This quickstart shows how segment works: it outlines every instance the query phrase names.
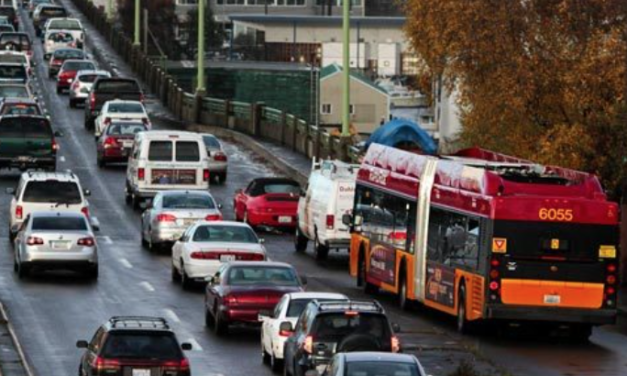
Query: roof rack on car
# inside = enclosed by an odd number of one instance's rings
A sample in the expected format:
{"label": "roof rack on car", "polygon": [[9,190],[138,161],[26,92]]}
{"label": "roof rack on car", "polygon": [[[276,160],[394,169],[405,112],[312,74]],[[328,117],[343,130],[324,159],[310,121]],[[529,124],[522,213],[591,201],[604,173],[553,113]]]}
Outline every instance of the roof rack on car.
{"label": "roof rack on car", "polygon": [[365,311],[383,313],[384,309],[382,305],[377,301],[375,300],[361,300],[339,301],[321,301],[315,300],[319,307],[320,311],[338,310],[355,311]]}
{"label": "roof rack on car", "polygon": [[127,328],[132,327],[162,329],[170,329],[168,322],[163,318],[158,317],[142,316],[114,316],[109,319],[109,321],[112,325],[113,328],[121,328],[119,327]]}

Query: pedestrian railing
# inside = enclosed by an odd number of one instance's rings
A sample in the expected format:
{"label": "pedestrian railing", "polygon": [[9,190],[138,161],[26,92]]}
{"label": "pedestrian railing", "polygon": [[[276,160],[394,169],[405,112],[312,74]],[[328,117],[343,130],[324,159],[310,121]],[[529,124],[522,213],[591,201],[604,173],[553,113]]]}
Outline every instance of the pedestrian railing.
{"label": "pedestrian railing", "polygon": [[340,159],[354,162],[359,160],[359,150],[351,146],[349,139],[331,135],[326,129],[309,124],[304,120],[278,109],[268,107],[261,103],[250,103],[198,96],[184,91],[173,76],[168,74],[159,60],[146,55],[141,49],[134,46],[131,40],[123,31],[108,20],[103,9],[98,8],[90,0],[71,0],[130,67],[137,76],[162,102],[178,119],[190,124],[204,124],[232,129],[252,136],[256,136],[287,147],[307,157]]}

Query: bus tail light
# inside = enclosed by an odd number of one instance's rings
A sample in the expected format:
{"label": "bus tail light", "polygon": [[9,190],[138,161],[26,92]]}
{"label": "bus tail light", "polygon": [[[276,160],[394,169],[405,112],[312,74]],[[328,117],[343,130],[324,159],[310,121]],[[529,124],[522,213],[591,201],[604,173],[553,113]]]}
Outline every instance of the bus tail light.
{"label": "bus tail light", "polygon": [[499,287],[500,287],[498,282],[496,281],[491,281],[489,285],[490,290],[494,291],[494,292],[498,291]]}
{"label": "bus tail light", "polygon": [[606,268],[605,288],[604,297],[605,305],[611,307],[615,306],[616,298],[616,286],[618,279],[616,274],[618,270],[617,265],[613,263],[607,263]]}
{"label": "bus tail light", "polygon": [[327,229],[332,230],[334,227],[335,219],[334,215],[327,215],[326,218],[326,225]]}
{"label": "bus tail light", "polygon": [[494,256],[490,261],[489,283],[488,285],[490,292],[490,302],[498,302],[500,293],[500,274],[499,267],[501,263],[499,259]]}

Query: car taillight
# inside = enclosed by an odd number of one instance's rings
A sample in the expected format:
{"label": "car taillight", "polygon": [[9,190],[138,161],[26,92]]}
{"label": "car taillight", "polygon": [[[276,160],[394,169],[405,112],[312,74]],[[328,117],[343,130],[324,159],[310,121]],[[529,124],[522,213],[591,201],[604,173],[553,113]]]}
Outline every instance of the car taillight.
{"label": "car taillight", "polygon": [[57,144],[56,139],[53,138],[51,142],[51,147],[53,152],[54,152],[58,151],[59,147],[58,142]]}
{"label": "car taillight", "polygon": [[311,335],[306,337],[304,342],[303,345],[303,350],[308,353],[311,354],[313,353],[313,338]]}
{"label": "car taillight", "polygon": [[159,222],[175,222],[177,218],[174,215],[166,213],[163,213],[156,216],[156,221]]}
{"label": "car taillight", "polygon": [[120,146],[117,141],[116,138],[112,137],[107,137],[105,140],[104,144],[104,148],[106,149],[113,148],[119,148]]}
{"label": "car taillight", "polygon": [[392,336],[391,339],[391,350],[393,353],[397,353],[400,352],[400,341],[398,337],[396,336]]}
{"label": "car taillight", "polygon": [[138,180],[144,180],[145,178],[145,169],[143,168],[138,168],[137,172],[138,178]]}
{"label": "car taillight", "polygon": [[222,220],[222,215],[218,214],[209,214],[211,215],[207,215],[205,218],[206,221],[217,221]]}
{"label": "car taillight", "polygon": [[91,110],[95,110],[96,100],[95,94],[92,92],[90,95],[89,99],[90,107]]}
{"label": "car taillight", "polygon": [[35,245],[43,245],[44,243],[43,239],[38,237],[30,236],[27,239],[26,244],[30,246]]}
{"label": "car taillight", "polygon": [[210,252],[199,251],[195,251],[190,254],[191,259],[210,260],[216,260],[220,257],[218,253]]}
{"label": "car taillight", "polygon": [[227,160],[227,155],[221,152],[217,152],[213,157],[215,161],[226,162]]}
{"label": "car taillight", "polygon": [[53,59],[51,62],[51,65],[61,65],[62,61],[57,59]]}
{"label": "car taillight", "polygon": [[139,99],[139,101],[143,103],[145,99],[145,95],[142,93],[141,92]]}
{"label": "car taillight", "polygon": [[142,120],[143,124],[148,125],[150,123],[148,118],[142,118]]}
{"label": "car taillight", "polygon": [[81,246],[92,247],[95,245],[95,240],[91,237],[84,237],[86,238],[82,238],[77,241],[77,244]]}
{"label": "car taillight", "polygon": [[89,208],[87,207],[83,207],[81,210],[82,213],[87,217],[89,217]]}
{"label": "car taillight", "polygon": [[284,337],[288,337],[292,335],[294,333],[290,331],[280,330],[279,332],[279,336]]}
{"label": "car taillight", "polygon": [[224,303],[227,305],[233,305],[238,303],[238,301],[236,297],[232,295],[227,295],[224,299]]}
{"label": "car taillight", "polygon": [[107,125],[111,123],[112,119],[108,117],[107,116],[104,120],[104,124]]}
{"label": "car taillight", "polygon": [[265,255],[261,253],[248,253],[246,254],[241,254],[236,256],[236,259],[240,261],[264,261],[265,259]]}
{"label": "car taillight", "polygon": [[190,367],[189,360],[186,358],[184,358],[179,361],[167,361],[161,364],[164,371],[189,371]]}
{"label": "car taillight", "polygon": [[92,368],[97,371],[101,371],[118,370],[120,369],[121,365],[119,360],[111,359],[105,359],[99,356],[96,358],[92,364]]}
{"label": "car taillight", "polygon": [[334,215],[327,215],[326,218],[326,225],[327,229],[331,229],[331,231],[334,227],[335,219]]}
{"label": "car taillight", "polygon": [[71,88],[74,91],[78,88],[79,84],[79,80],[76,80],[72,83]]}
{"label": "car taillight", "polygon": [[23,217],[23,207],[18,205],[16,208],[15,213],[17,219],[22,219]]}
{"label": "car taillight", "polygon": [[203,172],[203,181],[205,182],[209,181],[210,175],[210,173],[208,169],[204,169]]}

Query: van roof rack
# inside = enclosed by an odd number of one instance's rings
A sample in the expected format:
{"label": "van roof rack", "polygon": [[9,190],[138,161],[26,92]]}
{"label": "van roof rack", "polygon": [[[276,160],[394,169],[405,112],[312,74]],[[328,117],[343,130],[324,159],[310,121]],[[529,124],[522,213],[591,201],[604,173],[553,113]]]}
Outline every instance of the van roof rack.
{"label": "van roof rack", "polygon": [[159,329],[170,329],[168,322],[163,318],[159,317],[141,316],[115,316],[108,319],[113,328],[136,328]]}
{"label": "van roof rack", "polygon": [[333,311],[337,310],[352,311],[352,310],[365,312],[369,312],[384,313],[385,311],[383,307],[378,301],[374,300],[369,301],[367,300],[334,301],[321,301],[315,300],[316,303],[321,311]]}

